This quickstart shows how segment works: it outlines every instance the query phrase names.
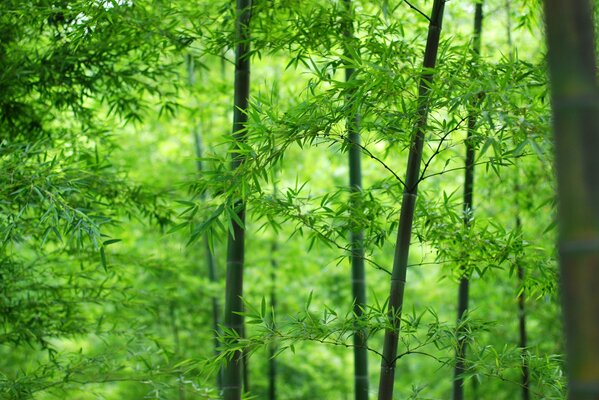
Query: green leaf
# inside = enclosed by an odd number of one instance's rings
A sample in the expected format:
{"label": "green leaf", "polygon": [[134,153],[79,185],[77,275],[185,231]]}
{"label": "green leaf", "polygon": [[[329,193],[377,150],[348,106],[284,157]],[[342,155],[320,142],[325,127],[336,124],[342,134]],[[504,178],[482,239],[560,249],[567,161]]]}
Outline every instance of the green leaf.
{"label": "green leaf", "polygon": [[104,247],[100,247],[101,264],[105,271],[108,269],[106,256],[105,252]]}
{"label": "green leaf", "polygon": [[313,292],[314,291],[310,291],[310,293],[306,302],[305,307],[306,312],[309,308],[312,300]]}

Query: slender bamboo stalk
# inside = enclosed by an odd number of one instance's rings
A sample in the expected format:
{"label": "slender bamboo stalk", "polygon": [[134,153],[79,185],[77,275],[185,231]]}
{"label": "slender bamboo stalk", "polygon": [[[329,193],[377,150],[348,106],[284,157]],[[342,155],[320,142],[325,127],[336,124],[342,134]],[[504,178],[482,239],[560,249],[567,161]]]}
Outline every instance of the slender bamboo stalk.
{"label": "slender bamboo stalk", "polygon": [[385,330],[385,334],[378,396],[378,400],[392,400],[393,394],[396,360],[404,291],[405,287],[412,226],[415,208],[424,140],[424,132],[426,128],[429,108],[429,94],[433,76],[432,69],[435,67],[444,10],[445,0],[435,0],[431,15],[424,57],[423,70],[419,84],[419,96],[416,122],[409,154],[404,191],[401,208],[394,258],[388,307],[388,316],[391,328]]}
{"label": "slender bamboo stalk", "polygon": [[[176,308],[174,303],[172,300],[169,304],[169,318],[171,323],[171,327],[174,341],[174,351],[176,355],[180,355],[180,348],[181,350],[180,341],[179,328],[177,324]],[[180,376],[178,382],[178,400],[185,400],[185,390],[183,382]]]}
{"label": "slender bamboo stalk", "polygon": [[[470,109],[468,117],[467,137],[465,142],[466,148],[465,173],[465,180],[463,198],[463,205],[464,223],[466,227],[470,226],[473,212],[473,198],[475,163],[475,145],[473,141],[478,115],[475,109]],[[467,346],[466,337],[462,332],[458,330],[457,335],[458,339],[456,351],[453,390],[453,400],[463,400],[464,396],[463,375],[466,369],[465,363]],[[459,285],[457,318],[458,324],[462,321],[469,307],[469,272],[463,268],[462,274]],[[483,14],[482,9],[483,4],[482,0],[476,2],[474,20],[473,49],[475,59],[480,55]],[[474,106],[479,105],[476,100]]]}
{"label": "slender bamboo stalk", "polygon": [[[218,349],[219,345],[220,321],[220,302],[217,296],[212,296],[211,300],[212,304],[212,324],[214,335],[214,351],[216,357],[220,354]],[[205,255],[209,281],[215,284],[218,280],[216,269],[216,261],[210,245],[208,236],[206,234],[203,239],[203,243]],[[195,130],[194,135],[196,146],[196,152],[198,159],[197,163],[200,172],[202,170],[202,166],[200,158],[202,157],[202,147],[201,136],[197,130]],[[222,388],[222,380],[221,371],[217,376],[217,385],[220,391]]]}
{"label": "slender bamboo stalk", "polygon": [[[271,281],[270,296],[270,303],[273,310],[276,310],[277,302],[276,292],[277,284],[277,263],[276,254],[278,250],[277,240],[274,238],[271,244],[271,266],[270,277]],[[276,386],[277,366],[275,356],[277,349],[276,343],[272,342],[269,346],[268,352],[269,356],[269,394],[268,396],[269,400],[276,400]],[[276,329],[274,318],[271,322],[271,329]],[[276,188],[275,193],[276,195]]]}
{"label": "slender bamboo stalk", "polygon": [[[233,228],[228,237],[226,285],[225,292],[225,312],[224,325],[241,336],[243,333],[244,317],[238,314],[243,311],[242,297],[243,293],[243,278],[245,229],[243,225],[245,221],[245,205],[242,199],[236,199],[235,204],[235,211],[242,225],[235,221],[231,221]],[[246,135],[245,128],[246,126],[250,84],[250,61],[249,57],[250,45],[249,41],[250,33],[251,0],[237,0],[236,40],[235,63],[233,136],[237,142],[244,142]],[[240,400],[242,392],[243,369],[242,353],[238,350],[225,365],[223,373],[223,394],[225,400]],[[235,151],[239,148],[236,144],[232,152],[231,169],[236,170],[243,161],[243,157]]]}
{"label": "slender bamboo stalk", "polygon": [[[212,306],[212,323],[214,347],[214,353],[217,357],[220,353],[218,349],[219,345],[220,321],[220,303],[217,296],[212,296],[211,300]],[[206,234],[203,239],[203,244],[208,274],[209,281],[215,284],[218,280],[216,269],[216,263],[214,255],[210,245],[208,236]],[[200,174],[203,170],[203,165],[201,159],[203,154],[203,150],[201,134],[199,129],[200,125],[196,123],[193,127],[192,132],[194,143],[196,159],[196,169]],[[191,88],[195,83],[195,72],[193,58],[189,53],[187,57],[188,80],[188,84]],[[219,370],[217,377],[217,386],[219,393],[222,389],[222,371]],[[200,200],[204,201],[206,199],[203,193]]]}
{"label": "slender bamboo stalk", "polygon": [[[527,359],[527,345],[526,318],[526,302],[525,279],[524,268],[521,257],[522,239],[520,239],[520,251],[518,252],[517,265],[518,286],[520,291],[517,298],[518,304],[519,332],[519,347],[521,351],[522,362],[521,366],[522,374],[522,400],[530,400],[530,372]],[[506,25],[507,41],[509,49],[510,59],[512,61],[513,51],[512,45],[511,4],[511,0],[505,0],[506,18]],[[516,181],[515,185],[516,201],[516,228],[520,235],[522,235],[522,222],[520,213],[519,198],[520,194],[519,171],[518,163],[516,160]]]}
{"label": "slender bamboo stalk", "polygon": [[521,291],[518,297],[519,319],[519,344],[522,354],[522,366],[521,364],[522,376],[521,382],[522,388],[522,396],[523,400],[530,400],[530,372],[527,357],[527,343],[526,320],[526,312],[525,305],[526,301],[524,285],[524,269],[520,263],[518,266],[518,279],[522,286]]}
{"label": "slender bamboo stalk", "polygon": [[510,53],[510,57],[511,57],[513,48],[512,47],[512,34],[511,13],[511,2],[510,0],[506,0],[505,3],[506,13],[507,19],[506,24],[507,32],[507,41]]}
{"label": "slender bamboo stalk", "polygon": [[[348,110],[352,110],[348,116],[346,125],[348,140],[349,183],[351,195],[350,219],[354,219],[360,211],[361,205],[359,198],[362,187],[360,136],[359,130],[360,116],[352,102],[355,90],[351,90],[346,99]],[[351,249],[353,311],[358,318],[362,315],[366,305],[366,293],[363,238],[363,229],[352,229],[350,235]],[[362,329],[356,329],[353,336],[354,348],[354,383],[356,400],[367,400],[369,389],[368,366],[368,356],[366,332]],[[348,14],[344,30],[345,42],[345,55],[347,59],[353,58],[349,47],[354,39],[353,30],[353,22],[354,16],[351,0],[344,0],[345,8]],[[349,61],[345,61],[345,76],[346,82],[351,82],[356,71],[349,65]]]}
{"label": "slender bamboo stalk", "polygon": [[[518,307],[519,333],[519,347],[521,352],[522,360],[521,371],[522,369],[522,396],[523,400],[530,400],[530,373],[527,358],[527,343],[526,320],[526,311],[525,306],[526,302],[525,281],[524,268],[521,257],[522,253],[522,221],[519,211],[517,211],[516,220],[516,231],[520,234],[519,245],[520,249],[517,253],[517,276],[520,290],[517,297]],[[516,195],[517,197],[520,191],[518,182],[516,185]]]}
{"label": "slender bamboo stalk", "polygon": [[599,92],[596,79],[596,63],[592,5],[590,0],[544,0],[547,29],[549,74],[552,93],[552,104],[558,190],[558,221],[562,303],[566,336],[567,370],[569,391],[568,398],[572,400],[595,400],[599,398],[599,306],[597,292],[599,281],[599,158],[596,153],[599,146]]}

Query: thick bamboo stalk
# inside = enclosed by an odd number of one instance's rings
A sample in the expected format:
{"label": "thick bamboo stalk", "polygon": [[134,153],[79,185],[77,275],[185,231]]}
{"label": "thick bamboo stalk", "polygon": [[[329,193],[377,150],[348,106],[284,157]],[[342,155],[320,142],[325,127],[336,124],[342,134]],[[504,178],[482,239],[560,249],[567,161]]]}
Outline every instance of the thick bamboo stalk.
{"label": "thick bamboo stalk", "polygon": [[[235,62],[233,138],[238,142],[244,142],[246,135],[245,129],[247,121],[246,109],[248,110],[250,82],[250,61],[249,56],[250,46],[249,42],[250,32],[251,0],[237,0],[236,41]],[[243,312],[242,296],[243,292],[244,243],[245,235],[244,226],[233,220],[232,222],[233,230],[228,236],[226,284],[225,293],[225,310],[224,325],[229,329],[233,329],[239,336],[243,335],[243,316],[238,314]],[[223,394],[225,400],[240,400],[242,393],[243,370],[242,365],[242,352],[237,350],[225,365],[223,372]],[[235,211],[239,220],[243,223],[245,222],[245,203],[239,198],[235,203]],[[231,163],[231,170],[237,169],[243,161],[243,157],[234,151],[239,147],[234,145]]]}
{"label": "thick bamboo stalk", "polygon": [[[475,163],[475,145],[473,141],[476,125],[478,115],[476,109],[470,109],[468,117],[467,137],[465,142],[466,148],[465,173],[465,179],[463,197],[463,203],[464,223],[466,227],[470,226],[473,209],[473,198]],[[458,339],[457,344],[455,360],[453,391],[453,400],[463,400],[464,396],[464,380],[462,376],[466,369],[466,354],[467,346],[465,334],[458,330],[457,335]],[[469,278],[468,271],[464,270],[460,280],[458,295],[458,303],[457,318],[458,324],[461,322],[469,307]],[[475,7],[473,42],[473,49],[474,57],[477,58],[480,53],[483,15],[482,8],[483,5],[482,1],[477,1]],[[478,105],[476,100],[474,106]]]}
{"label": "thick bamboo stalk", "polygon": [[385,330],[385,334],[378,396],[378,400],[392,400],[393,394],[396,360],[404,291],[405,287],[412,226],[415,208],[424,140],[429,108],[429,94],[433,76],[432,69],[435,67],[444,10],[445,0],[435,0],[431,14],[423,65],[423,70],[419,84],[419,101],[412,142],[410,148],[396,244],[394,258],[388,307],[388,316],[391,328]]}
{"label": "thick bamboo stalk", "polygon": [[552,101],[558,192],[558,215],[561,285],[567,356],[568,398],[572,400],[595,400],[599,398],[599,315],[599,297],[597,293],[599,281],[599,158],[596,153],[599,148],[599,92],[596,79],[596,64],[592,6],[590,0],[544,0],[547,29],[548,55]]}
{"label": "thick bamboo stalk", "polygon": [[[361,156],[359,127],[360,117],[352,102],[352,96],[355,90],[351,90],[347,98],[348,110],[352,110],[348,116],[346,125],[348,142],[349,184],[351,196],[350,219],[354,219],[356,215],[360,213],[361,201],[356,201],[360,194],[362,187]],[[352,294],[354,306],[353,310],[357,318],[361,316],[366,306],[366,290],[363,241],[363,229],[351,229],[350,235],[352,278]],[[354,333],[353,339],[354,349],[354,388],[356,400],[368,400],[369,385],[368,370],[368,356],[366,332],[362,329],[357,329]],[[351,59],[351,52],[348,48],[353,40],[353,21],[354,15],[351,0],[344,0],[346,11],[348,15],[344,32],[345,40],[345,55],[347,59]],[[346,60],[345,65],[345,76],[346,82],[350,82],[353,78],[355,71]]]}
{"label": "thick bamboo stalk", "polygon": [[[242,371],[243,389],[243,393],[249,394],[251,390],[250,384],[249,369],[249,353],[244,349],[241,356],[242,364]],[[241,329],[241,338],[246,338],[246,328],[245,324],[242,324]]]}

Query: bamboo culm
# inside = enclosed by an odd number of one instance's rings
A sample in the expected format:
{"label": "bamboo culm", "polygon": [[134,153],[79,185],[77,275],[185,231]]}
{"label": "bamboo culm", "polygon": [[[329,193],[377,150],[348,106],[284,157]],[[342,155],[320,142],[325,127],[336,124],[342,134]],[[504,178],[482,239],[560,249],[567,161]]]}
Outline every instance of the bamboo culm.
{"label": "bamboo culm", "polygon": [[424,57],[423,70],[419,84],[419,93],[417,115],[412,141],[409,152],[404,191],[401,207],[398,231],[395,249],[388,308],[388,317],[391,328],[386,329],[381,364],[378,398],[380,400],[392,400],[393,394],[397,348],[400,331],[400,324],[407,270],[410,241],[415,208],[424,140],[429,108],[429,94],[433,76],[432,70],[435,68],[444,11],[445,0],[435,0],[431,14]]}
{"label": "bamboo culm", "polygon": [[[268,355],[269,353],[269,391],[268,400],[276,400],[277,396],[276,385],[277,365],[275,356],[277,351],[277,346],[275,342],[272,342],[269,346]],[[270,302],[273,312],[276,310],[277,304],[276,290],[277,286],[277,263],[276,254],[278,250],[277,240],[274,238],[271,244],[271,281]],[[276,328],[274,318],[271,322],[271,328],[274,332]],[[275,193],[276,195],[276,188]]]}
{"label": "bamboo culm", "polygon": [[[220,323],[220,303],[217,296],[211,297],[212,307],[212,321],[214,348],[214,353],[217,357],[220,353],[218,349],[219,345]],[[215,284],[218,279],[216,271],[216,263],[214,255],[210,245],[208,236],[206,234],[203,239],[203,244],[209,281]],[[195,123],[192,132],[195,146],[196,166],[198,173],[201,173],[203,169],[202,159],[203,149],[201,134],[199,129],[200,125]],[[188,83],[191,88],[195,83],[195,73],[193,57],[190,55],[187,56]],[[217,372],[217,387],[220,393],[222,389],[222,369]],[[203,202],[205,199],[205,194],[202,194],[201,199]]]}
{"label": "bamboo culm", "polygon": [[[225,312],[224,323],[225,327],[234,331],[240,336],[243,334],[243,316],[238,314],[243,312],[243,280],[245,227],[241,225],[245,222],[245,205],[242,199],[235,199],[234,204],[234,211],[241,222],[231,221],[232,231],[228,235],[225,301]],[[250,73],[249,45],[250,32],[251,0],[237,0],[235,67],[233,121],[233,137],[236,143],[244,142],[246,136],[245,129],[247,121],[246,111],[249,103]],[[236,351],[226,363],[223,370],[223,399],[228,400],[241,400],[243,381],[242,351]],[[236,170],[243,161],[243,157],[237,152],[239,145],[235,145],[232,152],[231,169]]]}
{"label": "bamboo culm", "polygon": [[[526,310],[525,306],[526,302],[525,279],[523,261],[521,256],[522,252],[522,238],[520,237],[519,249],[517,259],[517,276],[520,290],[517,297],[518,307],[519,333],[519,346],[521,353],[522,363],[521,367],[522,373],[522,400],[530,400],[530,373],[528,361],[526,322]],[[519,212],[516,216],[516,226],[517,232],[522,233],[522,222]],[[516,196],[519,192],[519,185],[516,185]]]}
{"label": "bamboo culm", "polygon": [[[211,300],[212,304],[212,324],[214,336],[214,351],[216,357],[220,354],[218,349],[219,345],[220,321],[220,303],[217,296],[212,296]],[[203,244],[205,255],[209,281],[215,284],[218,280],[216,269],[216,263],[214,254],[211,248],[208,236],[206,234],[203,239]],[[198,159],[197,164],[198,171],[202,171],[202,162],[201,164],[202,150],[201,137],[199,132],[195,129],[194,134],[194,138],[196,145],[196,155]],[[217,375],[217,386],[219,390],[222,390],[222,370]]]}
{"label": "bamboo culm", "polygon": [[[475,163],[475,148],[474,137],[477,120],[477,115],[476,106],[478,106],[480,96],[478,96],[468,115],[467,137],[465,143],[466,149],[465,172],[465,178],[463,198],[463,203],[464,225],[470,227],[473,211],[473,198]],[[457,336],[458,338],[456,350],[452,400],[463,400],[464,396],[464,380],[462,376],[466,369],[466,356],[467,344],[465,335],[458,331]],[[459,326],[466,314],[469,307],[469,272],[463,267],[459,285],[458,296],[457,321]],[[473,50],[474,58],[477,59],[480,53],[483,16],[482,8],[483,2],[478,0],[475,5],[473,45]],[[476,68],[476,62],[473,67]]]}
{"label": "bamboo culm", "polygon": [[[519,342],[521,352],[522,388],[522,400],[530,400],[530,372],[528,362],[528,352],[527,347],[528,345],[526,327],[526,302],[525,279],[524,268],[521,257],[517,261],[517,274],[520,291],[518,295]],[[512,42],[511,5],[511,0],[506,0],[505,3],[507,22],[506,26],[507,40],[509,48],[510,59],[511,61],[513,53]],[[516,228],[522,235],[522,224],[521,217],[519,212],[520,208],[518,203],[520,189],[519,178],[519,168],[516,162],[516,182],[515,186],[516,200]],[[522,239],[520,239],[520,249],[522,249]]]}
{"label": "bamboo culm", "polygon": [[564,324],[566,335],[566,361],[568,381],[568,399],[573,400],[594,400],[599,398],[599,299],[596,292],[599,285],[599,188],[599,158],[596,153],[599,146],[599,90],[596,79],[596,64],[593,10],[591,0],[544,0],[548,49],[549,79],[551,88],[558,197],[558,246],[560,262],[560,278]]}
{"label": "bamboo culm", "polygon": [[[360,123],[360,117],[355,104],[352,103],[355,90],[351,90],[346,97],[346,101],[351,111],[347,118],[346,126],[348,145],[349,183],[351,198],[350,212],[352,217],[361,212],[361,202],[358,200],[361,192],[362,184],[360,139],[359,127]],[[359,318],[363,313],[366,306],[366,290],[363,239],[363,230],[352,228],[350,235],[353,309],[355,315]],[[366,332],[362,329],[356,329],[353,336],[354,352],[354,388],[356,400],[368,400],[369,387],[368,370],[368,356]],[[345,21],[344,34],[345,57],[351,60],[351,52],[348,48],[353,40],[353,13],[351,0],[344,0],[346,16]],[[350,82],[355,76],[355,71],[346,60],[345,65],[345,76],[346,82]]]}

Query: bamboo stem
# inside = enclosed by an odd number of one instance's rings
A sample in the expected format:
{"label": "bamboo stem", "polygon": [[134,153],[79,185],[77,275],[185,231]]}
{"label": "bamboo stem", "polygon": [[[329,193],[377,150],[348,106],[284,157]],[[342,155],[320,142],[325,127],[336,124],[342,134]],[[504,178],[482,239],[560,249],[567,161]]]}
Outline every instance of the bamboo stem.
{"label": "bamboo stem", "polygon": [[[275,357],[277,349],[276,343],[272,342],[269,346],[268,350],[269,358],[269,400],[276,400],[277,395],[276,387],[277,365]],[[271,270],[270,277],[271,281],[270,302],[273,311],[276,310],[277,302],[276,292],[277,274],[277,260],[275,255],[278,250],[276,237],[271,244]],[[274,318],[272,314],[271,326],[272,330],[276,329]],[[275,194],[276,196],[276,189]]]}
{"label": "bamboo stem", "polygon": [[596,152],[599,147],[599,92],[596,79],[595,43],[592,6],[590,0],[544,0],[547,29],[549,74],[552,94],[552,104],[558,188],[558,216],[561,289],[566,338],[567,370],[569,389],[568,399],[587,400],[599,398],[599,298],[596,291],[599,286],[599,222],[599,159]]}
{"label": "bamboo stem", "polygon": [[[212,296],[211,300],[212,304],[212,322],[214,349],[215,358],[220,354],[218,349],[219,345],[220,321],[220,303],[217,296]],[[203,239],[203,244],[209,280],[212,283],[216,283],[218,279],[216,271],[216,263],[214,255],[210,245],[208,236],[206,234]],[[199,174],[203,171],[203,165],[201,160],[203,155],[203,148],[201,134],[199,130],[200,124],[194,124],[192,131],[194,141],[196,160],[196,168]],[[190,54],[187,54],[187,62],[188,84],[191,88],[195,83],[195,72],[193,58]],[[222,371],[217,372],[217,386],[219,393],[222,389]],[[205,194],[202,194],[201,199],[203,202],[205,199]]]}
{"label": "bamboo stem", "polygon": [[[348,141],[349,180],[350,192],[350,219],[354,220],[357,214],[361,213],[361,202],[359,198],[362,188],[360,133],[359,132],[360,116],[351,101],[356,89],[351,89],[346,98],[347,109],[350,110],[346,125]],[[353,311],[357,318],[362,315],[366,306],[366,293],[363,236],[363,230],[352,228],[350,235],[352,278]],[[368,355],[366,333],[363,329],[356,329],[353,336],[354,350],[354,387],[356,400],[368,400],[369,385],[368,370]],[[344,0],[345,10],[348,15],[345,19],[344,37],[345,55],[347,59],[352,59],[352,53],[349,48],[354,40],[353,27],[354,15],[351,0]],[[355,78],[355,70],[349,65],[349,61],[345,61],[345,78],[347,83]]]}
{"label": "bamboo stem", "polygon": [[[478,115],[475,109],[479,102],[478,98],[469,112],[468,118],[467,137],[465,142],[466,148],[465,173],[465,180],[463,198],[463,204],[464,224],[466,228],[470,227],[473,210],[473,198],[475,163],[475,150],[474,137]],[[466,337],[460,329],[456,332],[458,338],[456,350],[453,389],[452,399],[457,400],[463,400],[464,396],[464,383],[463,374],[466,370],[466,354],[467,346]],[[457,316],[458,326],[463,319],[467,312],[469,307],[469,272],[462,265],[462,275],[459,283]],[[477,59],[480,53],[483,15],[482,8],[483,4],[482,0],[476,2],[474,20],[473,48],[474,58]]]}
{"label": "bamboo stem", "polygon": [[[243,312],[243,272],[245,251],[244,247],[245,231],[245,202],[241,199],[236,199],[234,203],[234,210],[241,224],[235,220],[231,221],[232,231],[228,235],[226,284],[225,293],[225,313],[224,326],[234,331],[241,337],[244,332],[244,318],[239,313]],[[236,41],[235,64],[233,136],[237,144],[243,142],[246,136],[245,128],[247,121],[246,109],[248,110],[250,82],[250,66],[249,51],[251,0],[237,0]],[[225,365],[223,373],[223,394],[225,400],[241,400],[243,385],[243,359],[241,351],[236,351],[231,358]],[[239,145],[235,144],[232,152],[231,169],[235,170],[240,166],[244,158],[238,153]]]}
{"label": "bamboo stem", "polygon": [[[525,306],[526,302],[525,281],[524,267],[521,259],[522,249],[522,237],[520,236],[520,249],[517,254],[517,274],[519,286],[519,291],[517,299],[518,305],[519,335],[519,347],[521,352],[522,362],[521,366],[522,374],[522,400],[530,400],[530,374],[527,356],[527,345],[526,318],[526,310]],[[518,233],[522,234],[522,224],[519,212],[516,216],[516,228]],[[519,192],[519,185],[516,185],[516,196]]]}
{"label": "bamboo stem", "polygon": [[417,118],[409,154],[406,177],[399,222],[394,258],[388,307],[388,317],[391,327],[385,333],[378,397],[379,400],[392,400],[393,394],[396,360],[404,292],[406,280],[411,233],[415,208],[424,140],[424,133],[426,128],[429,108],[429,94],[433,76],[432,69],[435,67],[445,4],[445,0],[434,0],[429,26],[423,64],[423,71],[420,79]]}

